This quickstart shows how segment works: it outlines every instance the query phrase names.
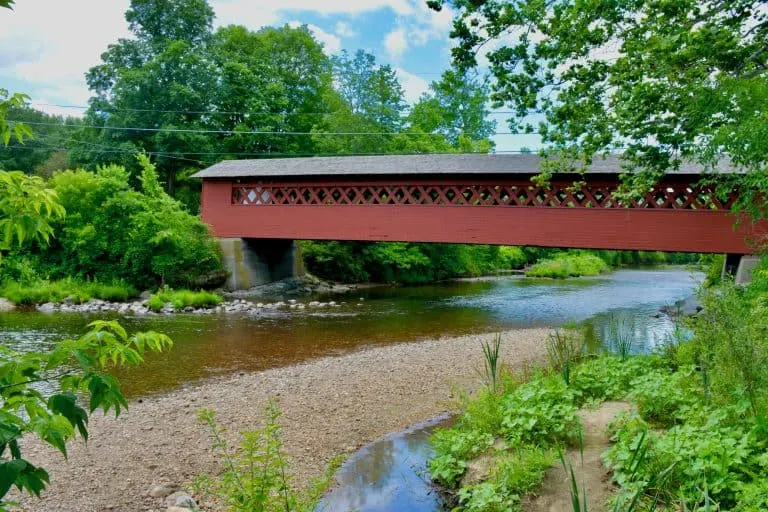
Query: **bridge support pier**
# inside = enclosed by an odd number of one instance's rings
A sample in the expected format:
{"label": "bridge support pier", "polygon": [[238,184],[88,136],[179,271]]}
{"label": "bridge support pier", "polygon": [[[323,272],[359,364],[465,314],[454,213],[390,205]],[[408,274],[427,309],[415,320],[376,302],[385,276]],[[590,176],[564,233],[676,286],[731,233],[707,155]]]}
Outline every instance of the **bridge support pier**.
{"label": "bridge support pier", "polygon": [[218,238],[223,253],[225,269],[230,273],[224,288],[228,290],[246,290],[255,286],[266,284],[284,279],[300,277],[304,272],[299,249],[294,240],[274,239],[233,238]]}
{"label": "bridge support pier", "polygon": [[722,277],[731,276],[733,277],[735,284],[745,285],[751,283],[752,273],[757,266],[759,261],[759,256],[755,255],[727,254],[724,263],[722,273]]}

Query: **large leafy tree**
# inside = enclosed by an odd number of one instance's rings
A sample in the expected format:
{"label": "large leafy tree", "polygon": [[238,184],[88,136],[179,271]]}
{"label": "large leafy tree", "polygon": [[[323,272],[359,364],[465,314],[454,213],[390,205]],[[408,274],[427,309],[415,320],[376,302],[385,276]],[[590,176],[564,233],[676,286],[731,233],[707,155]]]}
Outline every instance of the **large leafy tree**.
{"label": "large leafy tree", "polygon": [[219,136],[216,143],[220,151],[231,153],[241,153],[245,158],[263,155],[305,154],[313,151],[312,139],[306,134],[328,108],[325,99],[332,88],[331,65],[320,44],[304,26],[293,28],[286,25],[279,28],[268,27],[255,32],[241,26],[224,27],[215,34],[213,52],[219,83],[213,97],[213,123],[220,129],[233,132]]}
{"label": "large leafy tree", "polygon": [[[95,129],[79,134],[78,151],[73,153],[75,160],[92,165],[118,162],[138,171],[133,156],[138,150],[156,154],[161,173],[170,191],[174,191],[177,173],[187,167],[199,164],[199,158],[184,153],[205,153],[211,148],[209,135],[193,132],[207,127],[206,113],[210,110],[212,92],[216,85],[215,69],[210,60],[208,50],[212,35],[213,11],[206,0],[132,0],[125,17],[135,38],[118,40],[102,56],[102,63],[90,69],[86,75],[88,85],[94,93],[86,118],[87,124],[117,129]],[[125,128],[147,128],[151,130],[134,130]]]}
{"label": "large leafy tree", "polygon": [[[632,175],[635,188],[643,189],[662,172],[677,167],[685,158],[713,164],[726,157],[751,173],[739,179],[751,186],[768,186],[765,170],[768,153],[765,103],[768,98],[768,13],[763,2],[751,0],[698,1],[684,0],[591,1],[432,0],[428,3],[436,10],[449,3],[457,12],[451,36],[458,42],[453,51],[455,63],[464,70],[478,66],[478,53],[484,53],[490,68],[492,99],[496,106],[506,105],[514,111],[510,126],[522,131],[539,130],[544,142],[556,150],[587,159],[593,154],[621,149],[637,168],[651,171]],[[755,196],[743,203],[757,213]]]}

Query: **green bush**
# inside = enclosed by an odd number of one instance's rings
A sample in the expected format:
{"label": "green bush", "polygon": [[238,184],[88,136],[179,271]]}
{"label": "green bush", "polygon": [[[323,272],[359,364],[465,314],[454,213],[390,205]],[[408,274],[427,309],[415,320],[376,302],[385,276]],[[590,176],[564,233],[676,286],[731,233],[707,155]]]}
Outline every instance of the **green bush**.
{"label": "green bush", "polygon": [[631,388],[630,397],[637,406],[639,414],[648,422],[656,426],[669,427],[683,420],[681,414],[685,408],[695,405],[703,405],[700,398],[692,387],[697,381],[693,368],[686,367],[672,374],[663,370],[654,370],[631,381]]}
{"label": "green bush", "polygon": [[104,282],[123,281],[138,289],[155,288],[164,284],[182,287],[212,287],[221,284],[226,277],[218,244],[200,219],[186,212],[182,206],[163,192],[158,183],[154,169],[147,159],[142,159],[141,190],[132,190],[128,174],[124,168],[115,166],[104,167],[93,173],[82,170],[58,172],[51,178],[50,183],[67,215],[53,224],[55,238],[49,247],[41,248],[34,244],[28,244],[12,252],[12,257],[19,257],[35,264],[38,275],[54,279],[69,277],[83,280]]}
{"label": "green bush", "polygon": [[565,254],[553,259],[545,260],[535,264],[531,268],[526,271],[526,276],[532,277],[565,278],[583,276],[593,276],[598,275],[609,270],[608,265],[600,258],[596,256],[588,254]]}
{"label": "green bush", "polygon": [[633,357],[625,359],[609,354],[603,354],[576,366],[571,379],[570,388],[576,393],[578,402],[599,402],[607,400],[617,400],[624,399],[633,388],[632,383],[635,379],[654,369],[661,368],[665,362],[657,356]]}
{"label": "green bush", "polygon": [[534,443],[543,446],[562,444],[575,440],[581,424],[576,414],[575,395],[558,375],[549,377],[540,377],[520,386],[505,397],[503,407],[502,431],[509,442],[514,445],[525,443]]}
{"label": "green bush", "polygon": [[301,241],[300,246],[305,266],[310,273],[326,279],[343,282],[372,282],[418,284],[434,282],[456,277],[488,275],[499,269],[521,268],[529,259],[521,248],[479,245],[385,242],[368,243],[360,242],[329,242]]}
{"label": "green bush", "polygon": [[[761,482],[767,468],[760,463],[765,459],[765,439],[759,440],[752,431],[753,421],[737,413],[731,414],[724,409],[712,410],[697,408],[690,411],[695,417],[662,433],[651,433],[641,420],[627,420],[614,437],[616,444],[605,453],[605,460],[613,471],[613,477],[625,493],[634,493],[639,490],[649,495],[655,495],[676,500],[681,499],[689,506],[689,510],[698,510],[705,493],[724,510],[730,510],[739,502],[746,483],[752,482],[755,477]],[[641,439],[646,439],[646,454],[638,466],[638,449]],[[656,488],[647,488],[647,483],[655,480]],[[666,476],[661,480],[653,478],[660,473]],[[747,491],[752,492],[752,487],[748,486]]]}
{"label": "green bush", "polygon": [[168,303],[172,304],[175,309],[181,309],[186,307],[201,308],[205,308],[217,306],[223,301],[222,297],[214,293],[203,291],[178,290],[164,289],[150,297],[147,304],[149,308],[155,311],[159,311]]}
{"label": "green bush", "polygon": [[523,446],[501,455],[494,461],[489,480],[459,491],[459,501],[464,511],[475,512],[495,512],[520,511],[522,497],[526,494],[532,493],[540,486],[546,471],[552,464],[554,460],[553,453],[534,446]]}
{"label": "green bush", "polygon": [[263,426],[255,430],[243,432],[241,442],[235,447],[226,440],[225,430],[216,422],[214,411],[206,409],[199,412],[199,420],[206,426],[215,455],[221,464],[222,472],[218,475],[201,474],[196,481],[197,494],[216,501],[231,512],[269,511],[274,512],[309,512],[315,510],[320,499],[333,482],[333,471],[339,466],[339,458],[334,460],[324,475],[312,481],[308,488],[302,489],[294,486],[289,471],[289,461],[283,445],[282,428],[279,419],[281,414],[276,402],[270,400],[265,409],[265,420]]}
{"label": "green bush", "polygon": [[105,284],[97,282],[85,282],[72,279],[66,279],[57,281],[42,281],[29,284],[22,284],[15,282],[9,282],[0,287],[0,295],[5,297],[12,302],[18,305],[35,305],[49,302],[59,303],[67,299],[79,304],[92,299],[98,299],[116,302],[126,301],[139,295],[137,290],[131,286],[124,283]]}
{"label": "green bush", "polygon": [[494,438],[491,434],[477,430],[465,430],[460,427],[448,429],[437,429],[430,438],[430,442],[435,452],[435,456],[429,460],[429,470],[432,479],[442,485],[449,487],[456,487],[467,468],[467,463],[487,450],[494,443]]}

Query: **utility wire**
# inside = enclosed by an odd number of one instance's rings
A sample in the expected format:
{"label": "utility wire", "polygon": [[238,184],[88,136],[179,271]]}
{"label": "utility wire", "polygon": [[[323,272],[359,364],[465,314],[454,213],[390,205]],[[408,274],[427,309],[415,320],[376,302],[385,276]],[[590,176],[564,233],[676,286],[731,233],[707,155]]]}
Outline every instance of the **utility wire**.
{"label": "utility wire", "polygon": [[[335,113],[331,111],[319,112],[274,112],[261,110],[245,111],[216,111],[208,110],[204,111],[196,110],[176,110],[154,109],[128,108],[107,107],[93,109],[98,112],[138,112],[161,113],[191,114],[200,115],[262,115],[267,116],[271,115],[278,116],[312,116],[327,115]],[[30,106],[45,106],[83,110],[91,109],[92,106],[32,102]],[[508,110],[498,111],[489,111],[487,115],[506,115],[515,114],[516,112]],[[408,111],[414,107],[408,106],[403,109]]]}
{"label": "utility wire", "polygon": [[[248,131],[230,130],[172,128],[129,127],[111,126],[103,126],[84,124],[65,124],[45,122],[34,122],[15,119],[7,119],[7,121],[21,123],[33,126],[54,126],[64,128],[80,128],[121,131],[155,132],[172,133],[191,133],[237,135],[267,135],[290,136],[380,136],[384,135],[393,136],[403,135],[410,136],[444,137],[443,133],[405,132],[322,132],[253,130]],[[495,132],[494,135],[538,135],[536,132],[523,133],[522,132]],[[472,135],[470,134],[462,133],[458,135]]]}

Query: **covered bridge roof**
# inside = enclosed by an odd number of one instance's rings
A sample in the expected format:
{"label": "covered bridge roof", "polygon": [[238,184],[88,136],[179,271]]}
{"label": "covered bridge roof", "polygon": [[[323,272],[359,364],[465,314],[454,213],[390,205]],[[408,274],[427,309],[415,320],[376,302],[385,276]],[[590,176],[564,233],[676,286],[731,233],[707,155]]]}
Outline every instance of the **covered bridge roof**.
{"label": "covered bridge roof", "polygon": [[[426,174],[437,175],[508,174],[538,174],[540,157],[534,154],[432,154],[428,155],[389,155],[283,158],[222,161],[193,175],[198,178],[234,178],[247,177],[270,178],[316,176],[400,175]],[[618,174],[622,172],[620,156],[612,155],[605,158],[596,157],[589,169],[589,174]],[[674,174],[700,174],[705,171],[702,165],[695,163],[685,163]],[[726,165],[717,170],[732,173],[731,167]]]}

